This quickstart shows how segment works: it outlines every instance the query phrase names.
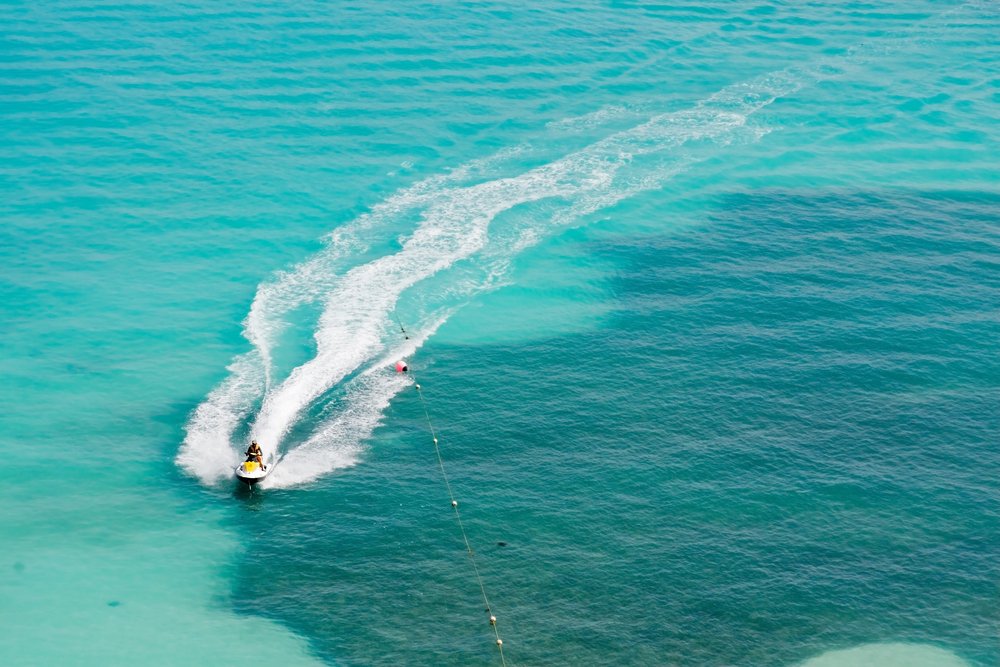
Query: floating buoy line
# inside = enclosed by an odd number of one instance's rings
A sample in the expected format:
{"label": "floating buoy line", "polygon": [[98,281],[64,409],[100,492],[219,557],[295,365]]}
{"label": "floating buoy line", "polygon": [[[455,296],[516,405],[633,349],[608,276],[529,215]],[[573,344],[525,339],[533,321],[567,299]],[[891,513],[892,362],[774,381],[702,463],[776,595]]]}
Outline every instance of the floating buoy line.
{"label": "floating buoy line", "polygon": [[[468,557],[477,580],[491,627],[495,636],[495,644],[497,648],[502,666],[506,667],[503,644],[497,620],[491,606],[475,555],[462,520],[459,508],[459,504],[455,496],[448,477],[441,452],[439,440],[431,418],[426,398],[423,393],[422,386],[417,378],[410,370],[408,365],[403,359],[395,364],[395,370],[400,373],[409,373],[413,378],[416,389],[432,440],[438,464],[456,521],[461,533]],[[405,339],[409,341],[409,336],[399,317],[395,314],[395,319]]]}

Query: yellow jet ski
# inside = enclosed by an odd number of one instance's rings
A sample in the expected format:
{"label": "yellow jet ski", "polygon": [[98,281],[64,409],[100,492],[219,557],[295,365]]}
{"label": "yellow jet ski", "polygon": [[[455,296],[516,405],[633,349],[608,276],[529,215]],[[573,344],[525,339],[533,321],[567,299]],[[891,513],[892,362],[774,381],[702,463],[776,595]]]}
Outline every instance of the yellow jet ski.
{"label": "yellow jet ski", "polygon": [[249,460],[240,464],[236,469],[236,475],[239,480],[251,487],[266,478],[271,468],[263,466],[255,460]]}

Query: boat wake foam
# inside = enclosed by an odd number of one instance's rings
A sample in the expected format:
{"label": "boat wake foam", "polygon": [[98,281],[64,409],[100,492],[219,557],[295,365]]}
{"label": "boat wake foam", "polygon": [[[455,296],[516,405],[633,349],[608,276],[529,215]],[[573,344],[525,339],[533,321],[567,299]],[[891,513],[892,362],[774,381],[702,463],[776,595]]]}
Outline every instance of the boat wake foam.
{"label": "boat wake foam", "polygon": [[[762,133],[746,123],[753,114],[804,86],[842,71],[830,61],[815,66],[791,68],[726,88],[686,110],[656,115],[639,124],[530,169],[517,171],[517,161],[530,147],[511,149],[408,187],[329,235],[324,251],[259,286],[243,327],[251,350],[232,361],[227,378],[207,396],[191,416],[176,463],[207,485],[231,476],[245,441],[252,437],[263,445],[271,463],[279,462],[265,485],[286,487],[309,482],[333,470],[356,464],[363,442],[373,433],[392,397],[407,385],[407,378],[385,370],[395,357],[414,352],[462,302],[501,283],[509,264],[521,251],[640,191],[652,189],[734,141],[756,141]],[[319,311],[313,332],[315,355],[283,375],[274,362],[291,314],[307,305]],[[398,309],[405,313],[412,338],[402,350],[392,314]],[[335,388],[340,398],[320,419],[304,418],[326,403]],[[299,442],[288,442],[290,433],[312,426],[311,433]],[[379,246],[398,235],[399,249],[379,253]]]}

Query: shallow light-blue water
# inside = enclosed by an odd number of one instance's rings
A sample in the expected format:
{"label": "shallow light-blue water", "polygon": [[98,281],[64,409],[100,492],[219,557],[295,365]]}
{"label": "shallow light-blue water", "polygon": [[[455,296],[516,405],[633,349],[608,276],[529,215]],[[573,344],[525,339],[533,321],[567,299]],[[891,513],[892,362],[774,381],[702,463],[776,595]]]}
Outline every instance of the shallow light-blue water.
{"label": "shallow light-blue water", "polygon": [[[0,665],[501,665],[411,376],[393,373],[391,363],[405,356],[420,381],[511,665],[1000,665],[1000,558],[1000,139],[1000,19],[996,2],[646,3],[110,3],[9,1],[0,8],[0,449],[7,472],[0,487]],[[238,489],[232,471],[251,436],[261,441],[275,469],[253,495]]]}

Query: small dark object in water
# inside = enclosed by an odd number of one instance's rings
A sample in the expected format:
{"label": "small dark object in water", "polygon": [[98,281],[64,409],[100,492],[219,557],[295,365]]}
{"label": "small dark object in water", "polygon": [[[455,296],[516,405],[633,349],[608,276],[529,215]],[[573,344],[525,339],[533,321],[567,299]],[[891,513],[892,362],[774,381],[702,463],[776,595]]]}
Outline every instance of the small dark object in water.
{"label": "small dark object in water", "polygon": [[107,603],[108,607],[117,607],[121,605],[120,601],[116,600],[112,600]]}
{"label": "small dark object in water", "polygon": [[497,544],[498,546],[503,547],[507,546],[507,543],[502,541],[497,542]]}

